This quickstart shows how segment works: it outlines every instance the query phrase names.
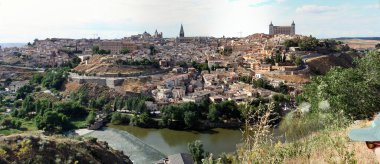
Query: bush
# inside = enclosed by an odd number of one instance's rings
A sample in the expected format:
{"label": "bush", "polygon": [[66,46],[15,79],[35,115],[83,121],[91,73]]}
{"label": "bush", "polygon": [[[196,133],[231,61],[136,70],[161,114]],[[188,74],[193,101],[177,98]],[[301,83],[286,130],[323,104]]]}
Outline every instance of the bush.
{"label": "bush", "polygon": [[89,125],[93,124],[95,122],[96,114],[94,111],[91,111],[87,117],[86,120],[86,124]]}
{"label": "bush", "polygon": [[81,106],[78,102],[68,101],[70,102],[62,102],[55,105],[54,109],[58,112],[63,114],[70,118],[82,118],[86,117],[88,112],[86,111],[85,107]]}
{"label": "bush", "polygon": [[112,115],[111,119],[111,123],[116,125],[123,124],[129,124],[130,120],[128,116],[124,114],[122,114],[118,112],[114,112]]}
{"label": "bush", "polygon": [[43,116],[37,116],[35,119],[36,124],[37,128],[49,133],[60,133],[66,130],[68,130],[72,128],[72,126],[68,119],[64,114],[56,112],[57,111],[48,111],[44,113]]}

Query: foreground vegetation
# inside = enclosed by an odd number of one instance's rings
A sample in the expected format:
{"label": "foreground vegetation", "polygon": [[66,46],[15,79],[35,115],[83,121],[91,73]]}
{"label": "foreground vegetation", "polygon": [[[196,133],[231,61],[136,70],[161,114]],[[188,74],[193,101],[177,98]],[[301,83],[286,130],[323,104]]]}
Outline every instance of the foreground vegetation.
{"label": "foreground vegetation", "polygon": [[364,143],[354,143],[349,140],[347,136],[348,130],[357,125],[353,125],[353,120],[370,118],[380,111],[379,106],[380,101],[378,100],[380,81],[380,55],[376,52],[370,52],[364,57],[355,62],[356,66],[348,69],[336,68],[332,69],[327,75],[313,78],[311,83],[305,86],[304,93],[298,98],[299,104],[299,108],[295,111],[288,114],[282,121],[279,129],[285,134],[282,139],[286,142],[280,142],[271,135],[270,126],[266,126],[274,120],[269,117],[273,111],[271,108],[264,109],[264,114],[260,114],[260,117],[255,117],[255,113],[246,123],[245,138],[245,142],[244,146],[238,148],[236,158],[232,157],[230,161],[238,160],[244,163],[292,163],[296,162],[307,163],[311,162],[324,163],[356,163],[360,161],[375,161],[372,153],[366,148]]}

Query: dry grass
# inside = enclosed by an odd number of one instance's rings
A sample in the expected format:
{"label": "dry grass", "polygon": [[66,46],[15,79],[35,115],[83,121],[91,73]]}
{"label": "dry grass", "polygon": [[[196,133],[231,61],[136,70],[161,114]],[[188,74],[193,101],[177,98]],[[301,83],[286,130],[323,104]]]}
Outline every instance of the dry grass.
{"label": "dry grass", "polygon": [[280,75],[266,74],[265,76],[273,78],[285,80],[287,82],[300,84],[304,84],[309,82],[310,80],[310,76],[306,75]]}
{"label": "dry grass", "polygon": [[367,40],[357,39],[353,39],[351,40],[344,40],[343,42],[349,45],[349,47],[356,49],[374,49],[376,44],[380,43],[380,41],[374,40]]}
{"label": "dry grass", "polygon": [[[376,158],[373,152],[367,148],[364,142],[352,142],[348,137],[348,132],[353,128],[369,126],[370,121],[361,121],[346,128],[342,128],[341,125],[332,125],[318,131],[312,132],[308,135],[294,141],[282,143],[283,142],[274,143],[270,140],[269,125],[270,121],[269,116],[272,111],[269,109],[263,112],[254,125],[247,122],[247,126],[244,133],[245,136],[244,145],[237,150],[238,161],[242,161],[241,163],[310,163],[314,164],[325,163],[377,163]],[[254,113],[252,118],[257,118]]]}

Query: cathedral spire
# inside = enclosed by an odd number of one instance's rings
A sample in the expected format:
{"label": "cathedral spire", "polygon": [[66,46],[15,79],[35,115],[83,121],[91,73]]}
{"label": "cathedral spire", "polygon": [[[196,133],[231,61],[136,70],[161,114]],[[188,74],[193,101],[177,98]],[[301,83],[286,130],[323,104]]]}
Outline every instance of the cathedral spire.
{"label": "cathedral spire", "polygon": [[182,37],[184,37],[185,36],[183,26],[181,23],[180,33],[179,36]]}

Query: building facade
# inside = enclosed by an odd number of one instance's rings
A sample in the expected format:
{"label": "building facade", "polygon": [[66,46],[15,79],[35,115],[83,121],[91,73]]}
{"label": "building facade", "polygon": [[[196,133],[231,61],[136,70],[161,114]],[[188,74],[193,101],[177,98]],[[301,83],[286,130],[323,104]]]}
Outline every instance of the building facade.
{"label": "building facade", "polygon": [[274,26],[271,21],[269,27],[269,35],[283,34],[288,35],[293,35],[297,34],[295,32],[295,25],[294,20],[291,25],[292,26]]}

